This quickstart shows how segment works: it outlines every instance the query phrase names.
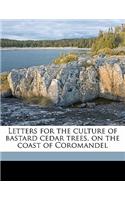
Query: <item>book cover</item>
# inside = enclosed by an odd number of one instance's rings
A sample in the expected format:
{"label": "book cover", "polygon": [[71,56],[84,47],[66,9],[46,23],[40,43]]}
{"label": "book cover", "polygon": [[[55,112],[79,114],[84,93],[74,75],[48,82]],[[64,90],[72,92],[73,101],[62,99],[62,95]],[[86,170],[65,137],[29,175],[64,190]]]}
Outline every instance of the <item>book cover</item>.
{"label": "book cover", "polygon": [[125,179],[124,169],[125,165],[125,136],[124,132],[125,118],[125,19],[15,19],[13,20],[1,19],[1,64],[0,83],[1,105],[0,147],[1,155],[1,180],[90,180]]}

